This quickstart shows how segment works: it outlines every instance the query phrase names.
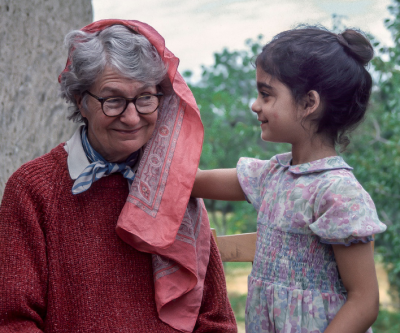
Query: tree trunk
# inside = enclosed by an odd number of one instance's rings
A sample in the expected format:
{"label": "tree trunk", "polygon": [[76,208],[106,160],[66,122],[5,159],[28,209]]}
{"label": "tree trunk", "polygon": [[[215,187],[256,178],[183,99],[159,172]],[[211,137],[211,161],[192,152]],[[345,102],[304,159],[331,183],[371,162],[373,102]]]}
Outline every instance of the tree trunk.
{"label": "tree trunk", "polygon": [[0,199],[1,199],[6,181],[13,172],[22,164],[47,152],[59,143],[69,139],[77,125],[66,119],[68,112],[68,106],[58,95],[59,87],[58,76],[64,67],[67,59],[67,50],[63,43],[66,33],[74,29],[79,29],[92,21],[92,11],[91,0],[0,0],[0,72]]}

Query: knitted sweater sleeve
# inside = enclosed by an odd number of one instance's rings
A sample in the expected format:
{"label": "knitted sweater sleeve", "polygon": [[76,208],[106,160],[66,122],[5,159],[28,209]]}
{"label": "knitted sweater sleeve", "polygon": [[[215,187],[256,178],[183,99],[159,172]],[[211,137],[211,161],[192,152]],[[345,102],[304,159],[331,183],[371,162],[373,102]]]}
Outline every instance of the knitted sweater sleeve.
{"label": "knitted sweater sleeve", "polygon": [[8,180],[0,209],[0,333],[11,332],[26,332],[35,333],[42,332],[44,319],[46,312],[47,268],[45,238],[40,223],[41,208],[30,187],[28,187],[24,178],[28,172],[21,168]]}
{"label": "knitted sweater sleeve", "polygon": [[218,249],[213,236],[211,236],[211,244],[209,265],[208,266],[205,281],[202,304],[194,331],[197,333],[206,332],[237,333],[237,328],[235,318],[227,296],[226,286],[222,263]]}

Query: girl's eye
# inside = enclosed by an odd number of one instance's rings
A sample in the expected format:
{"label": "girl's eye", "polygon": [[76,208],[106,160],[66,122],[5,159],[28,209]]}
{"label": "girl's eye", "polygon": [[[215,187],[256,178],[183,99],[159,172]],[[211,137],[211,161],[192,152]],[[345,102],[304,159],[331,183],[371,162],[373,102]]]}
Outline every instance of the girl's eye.
{"label": "girl's eye", "polygon": [[264,92],[260,92],[260,95],[264,98],[266,98],[270,96],[268,93]]}

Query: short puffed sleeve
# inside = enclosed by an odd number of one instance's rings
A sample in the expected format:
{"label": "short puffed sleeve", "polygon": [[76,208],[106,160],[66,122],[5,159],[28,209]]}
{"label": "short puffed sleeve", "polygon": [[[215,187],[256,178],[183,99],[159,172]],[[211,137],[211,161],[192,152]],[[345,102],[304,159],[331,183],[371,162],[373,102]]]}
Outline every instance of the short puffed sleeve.
{"label": "short puffed sleeve", "polygon": [[370,196],[356,179],[351,172],[345,171],[341,177],[328,178],[321,186],[318,192],[315,204],[315,216],[316,220],[309,226],[312,231],[321,238],[321,242],[331,244],[340,244],[349,245],[353,243],[373,241],[372,235],[386,231],[386,226],[379,219],[373,202]]}
{"label": "short puffed sleeve", "polygon": [[246,158],[242,157],[238,162],[237,167],[237,173],[239,182],[247,200],[254,206],[257,211],[260,209],[262,198],[261,194],[261,190],[265,185],[265,176],[269,170],[270,161],[261,160],[252,158]]}

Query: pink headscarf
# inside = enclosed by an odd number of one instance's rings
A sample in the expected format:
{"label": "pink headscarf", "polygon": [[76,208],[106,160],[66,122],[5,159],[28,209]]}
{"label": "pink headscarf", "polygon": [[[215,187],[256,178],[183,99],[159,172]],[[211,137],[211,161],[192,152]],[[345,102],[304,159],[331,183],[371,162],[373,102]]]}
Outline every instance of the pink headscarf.
{"label": "pink headscarf", "polygon": [[[146,145],[137,173],[125,205],[119,217],[116,230],[117,234],[128,244],[140,251],[153,254],[153,270],[156,306],[160,319],[181,332],[192,332],[197,319],[203,295],[204,281],[210,255],[210,233],[208,217],[202,200],[190,198],[191,191],[199,162],[201,153],[203,137],[203,128],[198,108],[191,92],[181,75],[177,71],[179,61],[165,46],[165,41],[152,27],[139,21],[110,19],[95,22],[81,29],[87,32],[97,32],[116,24],[126,26],[147,38],[157,50],[168,70],[165,85],[173,86],[171,91],[166,93],[158,117],[157,124],[152,137]],[[69,58],[64,72],[72,62]]]}

